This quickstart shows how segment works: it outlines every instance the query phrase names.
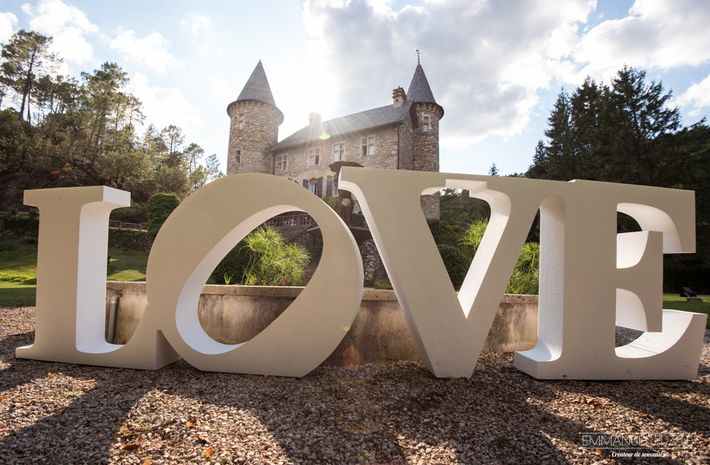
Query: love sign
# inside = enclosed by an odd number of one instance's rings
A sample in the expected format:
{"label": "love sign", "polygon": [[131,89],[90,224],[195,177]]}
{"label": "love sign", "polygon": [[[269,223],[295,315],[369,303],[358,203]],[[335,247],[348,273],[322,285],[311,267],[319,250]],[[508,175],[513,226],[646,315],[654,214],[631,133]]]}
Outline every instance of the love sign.
{"label": "love sign", "polygon": [[[662,309],[662,253],[693,253],[695,248],[694,193],[689,191],[584,181],[562,182],[457,174],[342,168],[339,188],[352,192],[359,201],[424,365],[437,377],[470,377],[535,215],[541,211],[541,255],[538,342],[533,350],[515,353],[515,366],[537,378],[612,379],[687,379],[696,377],[707,315]],[[103,186],[25,191],[25,202],[40,209],[35,343],[17,350],[17,357],[75,363],[156,370],[182,357],[200,370],[302,377],[320,364],[338,345],[355,318],[362,295],[362,266],[357,244],[343,222],[324,202],[293,182],[272,175],[239,174],[216,180],[189,196],[164,223],[151,249],[146,278],[148,305],[133,337],[123,347],[104,340],[107,236],[109,211],[130,204],[130,193]],[[273,216],[292,210],[305,211],[315,219],[323,232],[323,257],[310,283],[283,314],[249,342],[233,345],[218,343],[204,332],[197,317],[197,303],[204,283],[225,254],[249,232]],[[465,189],[491,205],[490,223],[459,293],[455,293],[421,210],[420,196],[436,193],[443,188]],[[615,324],[645,331],[639,339],[625,346],[614,348]],[[616,234],[617,210],[634,217],[644,231]]]}

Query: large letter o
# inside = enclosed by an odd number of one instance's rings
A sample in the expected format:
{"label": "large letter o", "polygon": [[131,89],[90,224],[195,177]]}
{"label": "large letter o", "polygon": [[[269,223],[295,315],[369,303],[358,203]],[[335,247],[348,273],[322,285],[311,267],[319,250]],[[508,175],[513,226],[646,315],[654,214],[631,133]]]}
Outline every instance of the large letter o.
{"label": "large letter o", "polygon": [[[214,181],[191,195],[176,209],[164,224],[153,245],[147,268],[148,313],[158,318],[160,329],[172,347],[188,362],[200,370],[286,376],[303,376],[315,368],[335,350],[354,320],[361,301],[363,277],[360,254],[353,236],[333,210],[306,189],[286,179],[260,174],[245,174],[230,176]],[[202,288],[212,271],[233,246],[255,228],[273,216],[293,210],[305,211],[315,219],[321,229],[324,240],[323,252],[319,267],[308,285],[294,302],[273,322],[250,341],[235,345],[222,344],[209,337],[199,323],[197,309]]]}

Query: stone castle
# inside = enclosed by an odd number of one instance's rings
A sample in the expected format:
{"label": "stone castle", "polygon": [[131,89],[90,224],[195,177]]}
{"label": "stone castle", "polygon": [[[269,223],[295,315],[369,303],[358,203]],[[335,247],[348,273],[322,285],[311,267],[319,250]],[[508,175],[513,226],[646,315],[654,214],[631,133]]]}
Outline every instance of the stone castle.
{"label": "stone castle", "polygon": [[[228,151],[227,174],[248,173],[265,173],[285,177],[299,183],[319,197],[337,196],[336,174],[329,166],[336,162],[353,162],[368,168],[439,171],[439,122],[445,111],[435,100],[422,66],[418,63],[407,93],[400,87],[394,89],[391,104],[322,122],[319,113],[311,113],[308,125],[278,142],[278,128],[285,118],[276,105],[261,60],[256,67],[236,100],[228,105],[227,112],[231,120]],[[425,217],[439,217],[438,197],[426,196],[421,199]]]}

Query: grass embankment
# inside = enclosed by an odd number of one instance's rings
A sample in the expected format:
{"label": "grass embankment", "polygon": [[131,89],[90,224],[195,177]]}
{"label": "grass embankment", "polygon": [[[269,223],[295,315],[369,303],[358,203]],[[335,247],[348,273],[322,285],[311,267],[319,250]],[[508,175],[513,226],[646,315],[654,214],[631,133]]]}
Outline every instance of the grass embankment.
{"label": "grass embankment", "polygon": [[[36,280],[37,245],[17,240],[0,241],[0,306],[35,306]],[[148,255],[144,253],[130,250],[113,249],[109,249],[110,263],[108,264],[107,279],[119,281],[140,281],[145,279]]]}

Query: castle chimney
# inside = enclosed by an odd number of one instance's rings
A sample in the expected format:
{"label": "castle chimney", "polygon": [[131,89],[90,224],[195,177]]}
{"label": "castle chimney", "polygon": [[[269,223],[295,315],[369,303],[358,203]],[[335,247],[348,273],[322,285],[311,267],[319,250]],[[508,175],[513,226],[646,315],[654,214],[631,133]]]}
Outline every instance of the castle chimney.
{"label": "castle chimney", "polygon": [[403,104],[407,97],[406,98],[406,93],[402,87],[399,87],[395,89],[394,88],[392,98],[393,96],[393,107],[395,108],[399,107]]}
{"label": "castle chimney", "polygon": [[309,125],[311,126],[315,126],[321,123],[322,118],[320,114],[317,112],[311,112],[309,116]]}

